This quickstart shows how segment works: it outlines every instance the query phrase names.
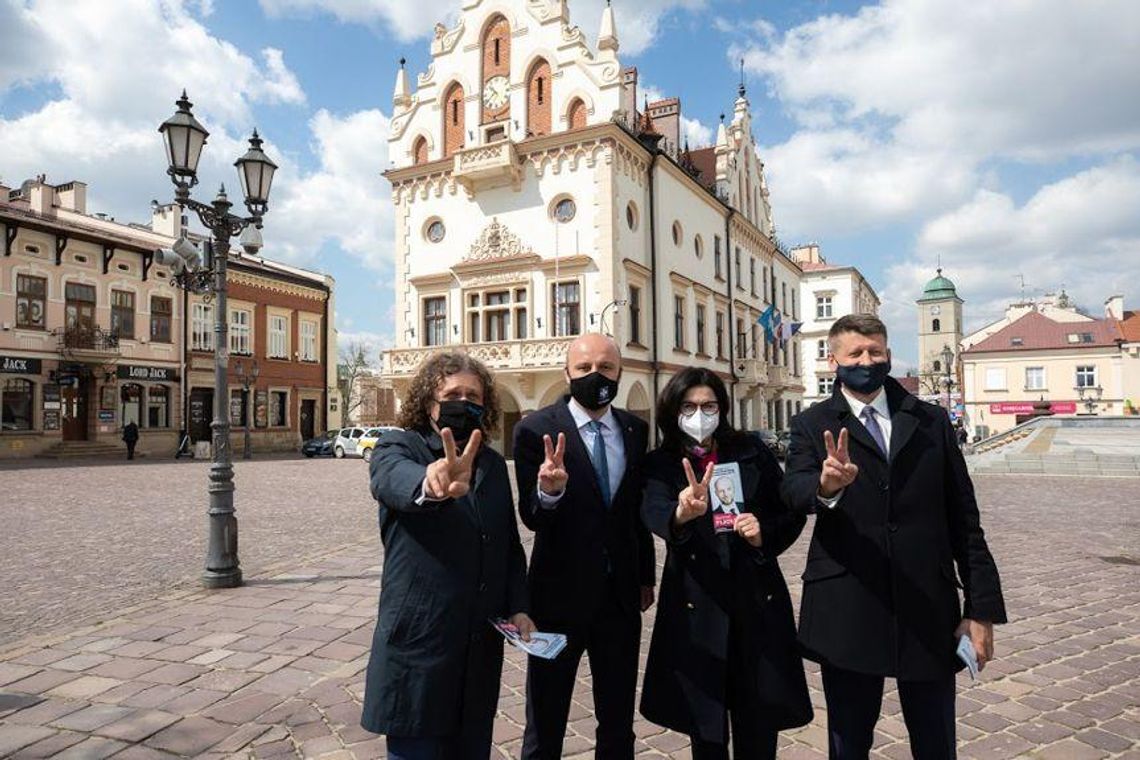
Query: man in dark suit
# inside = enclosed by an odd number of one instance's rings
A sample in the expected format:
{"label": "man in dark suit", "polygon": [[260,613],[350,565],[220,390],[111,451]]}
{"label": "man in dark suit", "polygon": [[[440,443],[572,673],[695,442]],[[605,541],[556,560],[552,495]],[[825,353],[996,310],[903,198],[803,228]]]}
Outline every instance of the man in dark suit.
{"label": "man in dark suit", "polygon": [[640,519],[643,479],[641,467],[648,443],[648,425],[638,417],[613,407],[621,374],[621,356],[615,343],[608,337],[591,334],[575,339],[568,351],[566,370],[571,396],[529,415],[515,427],[514,446],[520,518],[535,534],[528,578],[532,617],[540,630],[567,633],[568,646],[553,662],[530,657],[527,680],[527,720],[522,755],[527,760],[557,760],[561,755],[569,709],[581,654],[589,654],[597,728],[596,758],[633,758],[633,720],[642,612],[653,603],[655,563],[652,539]]}
{"label": "man in dark suit", "polygon": [[[783,495],[791,507],[818,515],[805,569],[799,638],[808,658],[821,663],[828,718],[830,757],[834,760],[867,759],[879,715],[885,677],[896,677],[913,755],[920,760],[955,758],[955,673],[963,667],[955,652],[960,637],[966,634],[982,667],[993,657],[993,624],[1007,621],[997,568],[986,543],[973,488],[946,411],[912,397],[889,375],[890,359],[885,325],[875,316],[861,315],[839,318],[829,333],[830,365],[837,378],[833,397],[794,418]],[[958,590],[963,590],[965,608],[961,608]]]}

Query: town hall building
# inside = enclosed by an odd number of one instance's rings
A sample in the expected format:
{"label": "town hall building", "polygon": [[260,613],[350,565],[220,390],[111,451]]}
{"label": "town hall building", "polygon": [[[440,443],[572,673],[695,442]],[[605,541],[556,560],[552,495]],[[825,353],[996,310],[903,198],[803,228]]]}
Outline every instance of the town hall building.
{"label": "town hall building", "polygon": [[429,68],[412,81],[403,64],[397,73],[389,149],[395,220],[395,348],[385,354],[385,377],[401,396],[420,362],[434,350],[460,348],[483,360],[499,376],[505,422],[495,443],[509,455],[511,430],[520,417],[567,393],[563,372],[566,349],[575,336],[589,331],[613,334],[625,357],[618,404],[651,421],[655,398],[673,373],[690,365],[714,369],[731,389],[733,422],[742,428],[782,428],[803,403],[799,340],[768,344],[756,319],[772,304],[787,320],[800,321],[800,267],[777,242],[763,164],[758,154],[749,99],[742,83],[729,118],[722,117],[714,146],[687,146],[681,134],[681,99],[639,102],[637,69],[622,67],[614,9],[605,7],[595,47],[589,45],[562,0],[466,0],[454,28],[437,25]]}

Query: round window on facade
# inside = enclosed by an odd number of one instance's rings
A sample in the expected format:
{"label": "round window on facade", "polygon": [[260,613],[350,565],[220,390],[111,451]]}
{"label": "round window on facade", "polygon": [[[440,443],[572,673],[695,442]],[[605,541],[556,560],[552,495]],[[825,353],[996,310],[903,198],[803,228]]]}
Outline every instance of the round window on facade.
{"label": "round window on facade", "polygon": [[446,229],[441,220],[435,219],[428,223],[425,230],[425,238],[433,244],[442,242],[446,234]]}
{"label": "round window on facade", "polygon": [[627,225],[631,231],[635,231],[638,224],[638,213],[636,205],[632,201],[627,204],[626,213],[626,217]]}
{"label": "round window on facade", "polygon": [[672,227],[672,235],[674,244],[679,247],[681,244],[683,236],[683,230],[680,221],[675,221]]}
{"label": "round window on facade", "polygon": [[700,260],[703,256],[704,251],[703,248],[703,241],[701,236],[697,235],[694,239],[694,249],[696,257]]}
{"label": "round window on facade", "polygon": [[576,203],[570,198],[564,198],[555,202],[552,209],[552,216],[557,222],[564,223],[570,222],[576,216]]}

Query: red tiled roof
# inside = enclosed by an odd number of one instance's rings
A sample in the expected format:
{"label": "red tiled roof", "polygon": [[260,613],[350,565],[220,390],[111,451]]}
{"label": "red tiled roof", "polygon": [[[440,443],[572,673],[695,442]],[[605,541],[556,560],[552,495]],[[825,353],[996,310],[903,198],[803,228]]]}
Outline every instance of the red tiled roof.
{"label": "red tiled roof", "polygon": [[[1109,319],[1099,319],[1077,322],[1060,322],[1052,320],[1036,311],[1031,311],[1004,328],[969,349],[966,354],[1013,351],[1070,349],[1114,346],[1121,338],[1118,321]],[[1070,340],[1070,335],[1087,336],[1076,341]]]}
{"label": "red tiled roof", "polygon": [[1121,333],[1125,342],[1140,342],[1140,312],[1136,311],[1126,311],[1124,314],[1124,320],[1119,323]]}

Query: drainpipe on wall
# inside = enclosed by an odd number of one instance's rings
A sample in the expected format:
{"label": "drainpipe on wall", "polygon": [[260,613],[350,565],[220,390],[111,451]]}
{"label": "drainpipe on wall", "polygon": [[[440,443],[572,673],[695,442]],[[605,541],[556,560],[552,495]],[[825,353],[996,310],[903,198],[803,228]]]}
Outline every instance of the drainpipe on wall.
{"label": "drainpipe on wall", "polygon": [[[182,347],[180,359],[181,379],[180,383],[182,403],[182,414],[183,426],[186,436],[190,435],[189,381],[187,374],[189,366],[187,360],[189,333],[189,316],[188,312],[189,298],[189,291],[180,288],[182,297]],[[177,445],[181,445],[182,439],[180,438]]]}
{"label": "drainpipe on wall", "polygon": [[725,218],[725,262],[727,273],[726,283],[727,283],[726,293],[728,297],[727,327],[730,370],[732,379],[729,388],[730,402],[733,407],[728,418],[731,419],[736,410],[736,397],[735,393],[738,380],[735,364],[736,360],[734,336],[735,332],[733,281],[733,267],[735,259],[732,254],[731,237],[731,220],[734,212],[730,209]]}
{"label": "drainpipe on wall", "polygon": [[[653,397],[654,405],[659,397],[659,378],[660,380],[658,321],[658,277],[656,244],[655,183],[655,168],[659,154],[657,149],[653,148],[648,170],[650,254],[652,313],[652,347],[651,358]],[[653,424],[653,438],[655,446],[660,444],[658,426]]]}

